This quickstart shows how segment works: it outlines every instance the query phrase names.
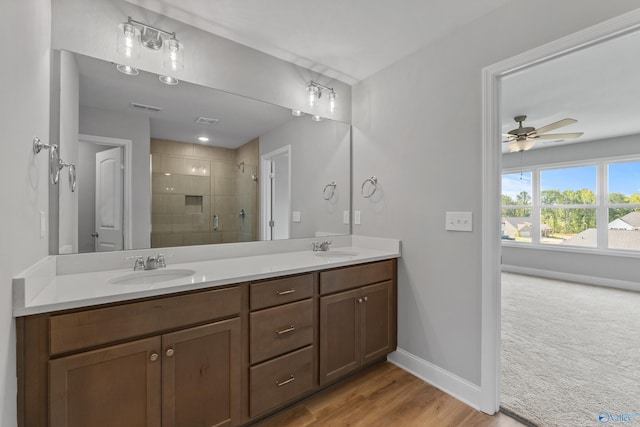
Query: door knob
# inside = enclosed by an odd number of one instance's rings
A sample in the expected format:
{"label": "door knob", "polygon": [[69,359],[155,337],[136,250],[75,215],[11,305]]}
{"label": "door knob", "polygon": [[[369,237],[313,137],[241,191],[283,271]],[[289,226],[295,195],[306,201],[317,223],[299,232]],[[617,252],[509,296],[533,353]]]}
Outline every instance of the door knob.
{"label": "door knob", "polygon": [[99,233],[95,232],[90,234],[92,235],[91,236],[95,238],[99,237]]}

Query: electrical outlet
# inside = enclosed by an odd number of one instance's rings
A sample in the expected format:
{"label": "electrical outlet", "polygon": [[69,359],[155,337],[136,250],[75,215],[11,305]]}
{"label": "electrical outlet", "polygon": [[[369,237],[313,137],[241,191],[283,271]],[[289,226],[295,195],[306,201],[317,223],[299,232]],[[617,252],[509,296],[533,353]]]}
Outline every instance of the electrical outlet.
{"label": "electrical outlet", "polygon": [[349,211],[345,211],[347,210],[343,211],[343,223],[345,224],[349,224],[350,220],[350,218]]}
{"label": "electrical outlet", "polygon": [[39,220],[40,218],[40,239],[41,239],[45,238],[46,234],[46,215],[45,211],[40,211]]}
{"label": "electrical outlet", "polygon": [[301,212],[299,211],[293,211],[292,214],[292,221],[295,223],[300,223],[301,221]]}
{"label": "electrical outlet", "polygon": [[356,225],[360,225],[361,223],[361,211],[355,211],[354,214],[354,222]]}
{"label": "electrical outlet", "polygon": [[445,229],[451,231],[472,231],[472,212],[446,212],[446,220]]}

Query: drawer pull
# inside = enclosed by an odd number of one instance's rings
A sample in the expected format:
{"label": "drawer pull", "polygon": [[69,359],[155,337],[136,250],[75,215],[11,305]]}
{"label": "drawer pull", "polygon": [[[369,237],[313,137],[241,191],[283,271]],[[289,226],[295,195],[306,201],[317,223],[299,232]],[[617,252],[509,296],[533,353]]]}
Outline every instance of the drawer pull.
{"label": "drawer pull", "polygon": [[291,325],[291,326],[285,329],[278,330],[274,331],[279,335],[280,335],[292,332],[295,330],[295,326],[293,325]]}
{"label": "drawer pull", "polygon": [[289,379],[285,380],[280,382],[281,381],[276,381],[277,386],[281,387],[294,381],[295,379],[295,378],[292,374]]}
{"label": "drawer pull", "polygon": [[289,295],[290,294],[295,293],[295,289],[288,289],[290,290],[279,291],[275,291],[275,293],[279,296]]}

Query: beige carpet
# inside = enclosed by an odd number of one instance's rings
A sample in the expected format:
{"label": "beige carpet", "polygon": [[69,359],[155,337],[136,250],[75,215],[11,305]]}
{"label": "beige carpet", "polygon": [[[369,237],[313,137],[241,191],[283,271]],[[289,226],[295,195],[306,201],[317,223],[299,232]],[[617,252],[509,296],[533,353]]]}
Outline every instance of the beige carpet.
{"label": "beige carpet", "polygon": [[640,293],[631,292],[512,274],[502,273],[502,335],[501,406],[540,427],[601,426],[640,426]]}

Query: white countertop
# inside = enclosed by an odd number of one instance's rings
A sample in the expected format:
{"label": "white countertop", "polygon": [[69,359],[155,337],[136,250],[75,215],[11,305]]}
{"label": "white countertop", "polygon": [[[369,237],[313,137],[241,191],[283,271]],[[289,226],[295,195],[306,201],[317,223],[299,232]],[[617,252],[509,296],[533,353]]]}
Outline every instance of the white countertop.
{"label": "white countertop", "polygon": [[151,284],[112,284],[111,280],[133,273],[132,268],[65,274],[55,274],[55,257],[49,257],[26,271],[14,279],[14,302],[13,313],[14,317],[81,307],[207,288],[286,275],[394,258],[400,257],[400,241],[389,239],[354,238],[351,246],[336,247],[321,255],[308,250],[241,256],[230,258],[171,264],[168,258],[166,271],[185,269],[195,270],[195,275]]}

